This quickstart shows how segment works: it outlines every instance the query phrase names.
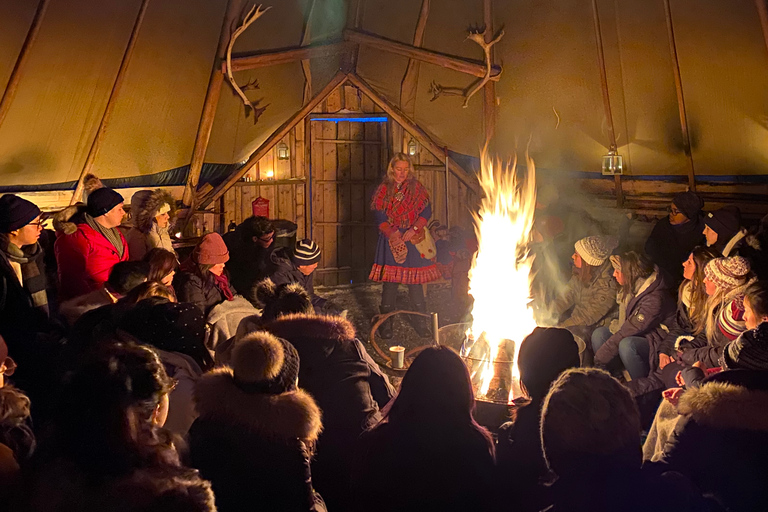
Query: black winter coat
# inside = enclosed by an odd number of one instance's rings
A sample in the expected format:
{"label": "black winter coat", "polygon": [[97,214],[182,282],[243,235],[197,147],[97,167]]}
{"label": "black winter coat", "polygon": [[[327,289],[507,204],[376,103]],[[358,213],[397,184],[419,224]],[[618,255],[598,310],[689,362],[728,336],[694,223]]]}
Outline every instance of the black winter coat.
{"label": "black winter coat", "polygon": [[[187,302],[195,304],[206,316],[214,306],[224,301],[225,297],[219,289],[212,281],[207,282],[197,275],[190,272],[180,272],[175,276],[173,286],[179,302]],[[230,285],[231,293],[236,294],[235,288]]]}
{"label": "black winter coat", "polygon": [[309,275],[304,275],[287,255],[286,250],[276,250],[270,254],[270,262],[269,277],[276,285],[296,283],[300,284],[308,294],[315,310],[318,314],[322,314],[326,306],[327,300],[316,295],[314,290],[313,281],[314,272]]}
{"label": "black winter coat", "polygon": [[269,248],[264,248],[257,244],[244,238],[243,232],[243,224],[240,224],[235,231],[231,231],[222,236],[230,254],[230,259],[227,263],[227,269],[230,275],[231,284],[248,298],[254,285],[268,276],[270,264],[270,255],[275,249],[274,242]]}

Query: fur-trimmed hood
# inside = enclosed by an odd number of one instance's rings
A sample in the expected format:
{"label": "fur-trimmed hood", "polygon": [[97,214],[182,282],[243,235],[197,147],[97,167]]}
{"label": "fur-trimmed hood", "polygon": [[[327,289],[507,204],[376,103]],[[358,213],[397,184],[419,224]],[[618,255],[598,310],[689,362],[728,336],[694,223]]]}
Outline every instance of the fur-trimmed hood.
{"label": "fur-trimmed hood", "polygon": [[131,221],[133,225],[143,233],[148,233],[152,227],[152,223],[158,211],[164,204],[168,204],[170,208],[169,214],[172,220],[176,212],[176,201],[170,193],[161,189],[143,190],[137,192],[132,196],[130,205]]}
{"label": "fur-trimmed hood", "polygon": [[297,313],[295,314],[287,315],[265,325],[264,328],[276,336],[290,341],[297,337],[335,342],[353,341],[356,336],[355,329],[349,320],[338,316],[324,316],[312,314]]}
{"label": "fur-trimmed hood", "polygon": [[195,402],[200,418],[240,426],[271,438],[290,440],[297,438],[310,443],[315,442],[322,429],[321,412],[313,398],[302,389],[277,395],[245,392],[235,384],[233,370],[228,367],[222,367],[203,375],[198,382],[195,389]]}
{"label": "fur-trimmed hood", "polygon": [[701,425],[719,429],[734,429],[764,432],[768,433],[768,391],[750,390],[745,387],[723,382],[710,382],[698,388],[690,389],[683,395],[678,406],[678,412]]}
{"label": "fur-trimmed hood", "polygon": [[71,205],[53,215],[53,226],[57,234],[71,235],[77,231],[77,225],[83,221],[83,215],[86,211],[86,207],[85,203],[76,203],[75,205]]}

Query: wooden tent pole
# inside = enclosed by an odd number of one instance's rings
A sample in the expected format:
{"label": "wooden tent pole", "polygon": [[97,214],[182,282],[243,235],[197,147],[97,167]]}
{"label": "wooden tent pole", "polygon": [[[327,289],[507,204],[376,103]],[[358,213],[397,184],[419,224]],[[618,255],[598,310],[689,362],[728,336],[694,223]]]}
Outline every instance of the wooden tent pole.
{"label": "wooden tent pole", "polygon": [[70,206],[80,200],[83,191],[84,179],[87,174],[91,171],[105,134],[118,96],[123,83],[126,72],[133,53],[140,29],[148,7],[150,0],[142,0],[142,2],[117,74],[99,125],[80,175],[74,192],[70,202]]}
{"label": "wooden tent pole", "polygon": [[[617,147],[608,86],[607,81],[607,76],[602,38],[598,11],[597,0],[592,0],[593,17],[597,48],[600,75],[604,107],[607,120],[609,135],[610,147],[610,151],[616,151]],[[614,175],[617,206],[622,209],[624,200],[621,179],[621,175]]]}
{"label": "wooden tent pole", "polygon": [[213,125],[224,76],[220,63],[224,59],[233,21],[240,11],[241,0],[229,0],[225,12],[221,27],[218,45],[208,84],[194,144],[189,171],[182,200],[183,204],[192,207],[195,200],[196,191]]}
{"label": "wooden tent pole", "polygon": [[[413,117],[415,110],[416,90],[417,86],[420,61],[410,58],[407,65],[405,73],[401,82],[399,103],[402,110]],[[424,36],[430,9],[430,0],[422,0],[422,3],[414,35],[413,42],[413,47],[422,47]],[[398,145],[402,145],[402,141],[398,141]]]}
{"label": "wooden tent pole", "polygon": [[40,0],[29,30],[16,61],[5,90],[0,101],[0,124],[1,126],[9,110],[17,91],[22,74],[23,68],[29,57],[30,51],[35,41],[40,29],[41,21],[51,0]]}
{"label": "wooden tent pole", "polygon": [[765,0],[755,0],[756,5],[761,24],[761,26],[766,46],[766,49],[768,49],[768,2]]}
{"label": "wooden tent pole", "polygon": [[689,162],[688,173],[688,181],[690,190],[696,191],[695,171],[691,148],[688,125],[683,92],[679,62],[676,46],[671,9],[669,0],[664,0],[667,29],[668,29],[669,44],[673,67],[673,73],[678,103],[678,109],[683,141],[684,152]]}
{"label": "wooden tent pole", "polygon": [[[307,58],[301,60],[301,66],[305,80],[302,105],[308,103],[312,97],[312,81],[310,64],[310,60]],[[317,0],[311,0],[311,2],[304,23],[302,36],[300,46],[304,47],[310,44],[311,38],[311,21],[315,5]]]}
{"label": "wooden tent pole", "polygon": [[324,99],[344,83],[348,78],[345,72],[338,72],[334,77],[316,96],[269,136],[249,157],[245,163],[231,174],[221,183],[203,200],[201,207],[205,207],[220,197],[244,175],[286,135],[301,121]]}
{"label": "wooden tent pole", "polygon": [[[496,87],[494,81],[488,81],[484,86],[484,101],[483,106],[485,143],[490,145],[495,134],[496,128],[497,115],[496,108]],[[485,30],[485,42],[488,43],[492,42],[494,32],[493,27],[493,21],[492,0],[483,0],[483,7]],[[494,50],[492,47],[491,52],[491,62],[493,62]]]}

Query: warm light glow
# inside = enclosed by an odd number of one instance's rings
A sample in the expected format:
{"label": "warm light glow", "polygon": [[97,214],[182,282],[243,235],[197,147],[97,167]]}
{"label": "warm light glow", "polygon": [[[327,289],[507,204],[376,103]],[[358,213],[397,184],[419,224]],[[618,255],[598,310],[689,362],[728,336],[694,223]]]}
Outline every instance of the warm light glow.
{"label": "warm light glow", "polygon": [[274,177],[274,171],[272,170],[267,170],[265,174],[266,177],[271,179],[272,178]]}
{"label": "warm light glow", "polygon": [[537,327],[531,307],[530,287],[532,258],[529,249],[536,199],[534,162],[527,157],[527,168],[518,179],[516,161],[511,166],[492,161],[484,151],[481,157],[480,184],[485,196],[481,201],[479,211],[474,217],[479,247],[469,274],[470,280],[469,293],[475,298],[472,313],[473,321],[468,334],[475,340],[474,347],[466,345],[462,355],[466,356],[478,398],[499,401],[509,401],[520,395],[517,366],[517,355],[521,341]]}

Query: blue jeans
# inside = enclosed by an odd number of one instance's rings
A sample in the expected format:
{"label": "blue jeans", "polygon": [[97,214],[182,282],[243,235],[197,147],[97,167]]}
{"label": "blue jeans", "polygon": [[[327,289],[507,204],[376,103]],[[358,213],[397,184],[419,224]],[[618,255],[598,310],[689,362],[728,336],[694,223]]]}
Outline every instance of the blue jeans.
{"label": "blue jeans", "polygon": [[[620,340],[618,352],[620,360],[632,379],[647,377],[650,371],[649,360],[650,347],[648,342],[645,337],[635,336],[630,336]],[[599,349],[612,335],[608,327],[599,327],[593,332],[591,340],[593,351],[596,353]]]}

